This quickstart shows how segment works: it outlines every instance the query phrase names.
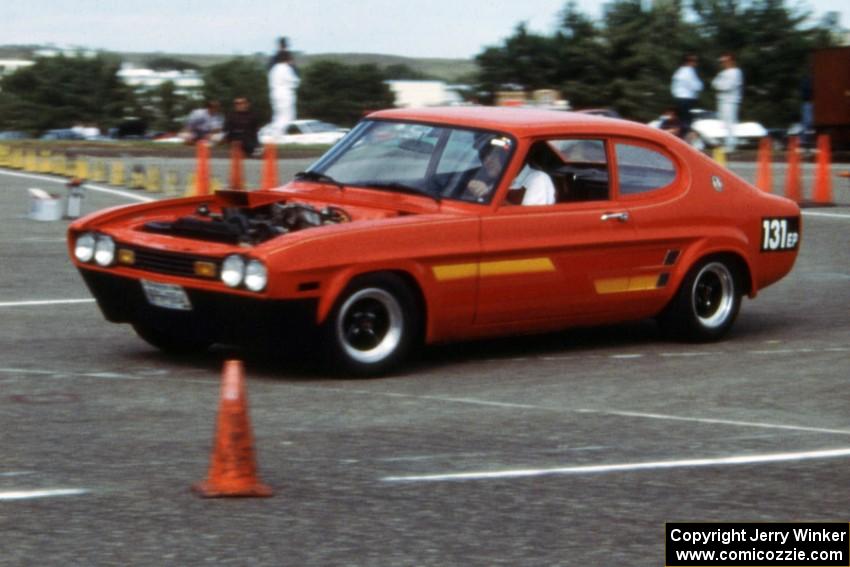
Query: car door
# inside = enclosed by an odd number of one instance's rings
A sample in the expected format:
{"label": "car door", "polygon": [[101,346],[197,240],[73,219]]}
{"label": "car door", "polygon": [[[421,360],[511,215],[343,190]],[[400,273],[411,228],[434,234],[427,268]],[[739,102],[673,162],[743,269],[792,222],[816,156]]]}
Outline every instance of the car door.
{"label": "car door", "polygon": [[639,263],[633,256],[634,229],[629,209],[613,198],[614,179],[610,167],[611,143],[604,138],[573,138],[561,137],[544,140],[557,156],[541,166],[556,184],[557,202],[551,205],[527,206],[506,204],[482,218],[482,257],[479,268],[479,290],[476,324],[489,325],[543,320],[583,321],[612,312],[611,297],[616,304],[616,291],[647,284],[633,279],[638,272]]}

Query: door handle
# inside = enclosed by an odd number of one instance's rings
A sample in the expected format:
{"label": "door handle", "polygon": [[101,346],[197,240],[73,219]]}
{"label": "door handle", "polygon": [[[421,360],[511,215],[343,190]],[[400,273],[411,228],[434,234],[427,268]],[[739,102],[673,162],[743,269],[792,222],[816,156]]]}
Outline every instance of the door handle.
{"label": "door handle", "polygon": [[605,213],[601,216],[601,220],[604,221],[617,220],[622,223],[629,221],[629,213],[625,211],[621,212],[613,213]]}

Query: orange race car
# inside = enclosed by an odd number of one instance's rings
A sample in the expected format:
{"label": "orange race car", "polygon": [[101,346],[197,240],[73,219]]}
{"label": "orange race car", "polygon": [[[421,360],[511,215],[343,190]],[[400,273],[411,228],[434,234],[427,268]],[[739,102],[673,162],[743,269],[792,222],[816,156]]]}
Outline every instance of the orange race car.
{"label": "orange race car", "polygon": [[792,201],[762,192],[672,136],[637,123],[567,112],[477,107],[379,111],[368,116],[312,166],[285,186],[269,191],[233,191],[124,207],[96,213],[73,223],[69,230],[70,254],[108,321],[130,323],[144,340],[164,350],[200,350],[218,342],[270,347],[319,348],[344,370],[361,375],[384,372],[406,359],[418,345],[480,337],[546,331],[570,326],[603,324],[655,317],[665,329],[687,340],[715,340],[726,334],[736,318],[743,294],[753,296],[791,271],[799,249],[801,230],[800,208]]}

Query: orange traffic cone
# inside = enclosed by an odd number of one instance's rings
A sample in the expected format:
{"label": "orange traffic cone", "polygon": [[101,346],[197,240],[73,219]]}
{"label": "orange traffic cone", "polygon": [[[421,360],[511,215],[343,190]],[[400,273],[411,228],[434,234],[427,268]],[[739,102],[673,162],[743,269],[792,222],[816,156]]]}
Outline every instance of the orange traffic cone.
{"label": "orange traffic cone", "polygon": [[196,143],[196,154],[197,158],[196,169],[196,195],[208,195],[210,188],[209,147],[206,142],[200,141]]}
{"label": "orange traffic cone", "polygon": [[261,190],[267,190],[278,186],[277,162],[276,153],[276,147],[272,144],[266,144],[264,151],[264,160],[261,184]]}
{"label": "orange traffic cone", "polygon": [[771,140],[768,136],[761,139],[758,152],[758,168],[757,173],[756,186],[763,191],[770,193],[772,190],[771,152]]}
{"label": "orange traffic cone", "polygon": [[785,188],[785,197],[799,203],[801,199],[800,164],[799,151],[799,138],[795,136],[790,138],[787,151],[788,155],[788,163]]}
{"label": "orange traffic cone", "polygon": [[831,153],[830,140],[828,135],[823,134],[818,137],[818,154],[815,185],[813,193],[813,202],[818,205],[832,205],[831,162]]}
{"label": "orange traffic cone", "polygon": [[258,482],[252,432],[247,413],[247,406],[244,382],[244,370],[242,362],[238,360],[227,360],[224,365],[222,379],[221,394],[215,442],[207,480],[193,485],[192,489],[205,497],[264,497],[272,495],[272,490],[267,486]]}
{"label": "orange traffic cone", "polygon": [[230,183],[230,189],[239,190],[244,190],[243,169],[243,154],[240,142],[231,142]]}

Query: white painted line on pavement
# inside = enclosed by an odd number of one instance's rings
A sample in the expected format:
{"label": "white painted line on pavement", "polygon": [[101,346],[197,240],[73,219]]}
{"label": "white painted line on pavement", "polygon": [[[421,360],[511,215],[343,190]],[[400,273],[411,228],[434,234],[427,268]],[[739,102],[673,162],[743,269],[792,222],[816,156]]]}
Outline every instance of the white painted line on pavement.
{"label": "white painted line on pavement", "polygon": [[561,475],[595,474],[649,470],[736,465],[765,464],[783,462],[850,457],[850,447],[841,449],[750,455],[693,459],[600,465],[593,465],[553,468],[523,469],[511,469],[499,471],[482,471],[461,473],[400,476],[383,477],[381,481],[398,483],[407,482],[428,482],[478,480],[492,480]]}
{"label": "white painted line on pavement", "polygon": [[[156,199],[144,195],[140,195],[89,183],[85,183],[84,188],[93,191],[120,196],[128,199],[143,202],[151,202]],[[68,181],[67,179],[51,177],[47,176],[16,172],[0,170],[0,174],[15,177],[33,180],[34,181],[43,181],[66,185]]]}
{"label": "white painted line on pavement", "polygon": [[0,367],[0,374],[13,374],[28,375],[49,376],[55,378],[66,378],[79,377],[118,380],[144,380],[148,377],[110,372],[74,372],[51,370],[25,369]]}
{"label": "white painted line on pavement", "polygon": [[609,410],[577,409],[576,412],[615,416],[674,421],[681,421],[706,424],[713,424],[772,429],[799,431],[845,435],[850,435],[850,430],[778,424],[710,418],[687,417],[652,413]]}
{"label": "white painted line on pavement", "polygon": [[834,213],[829,213],[809,211],[802,211],[803,216],[808,216],[829,218],[846,219],[850,219],[850,214]]}
{"label": "white painted line on pavement", "polygon": [[11,302],[0,302],[0,308],[15,307],[46,306],[52,305],[73,304],[94,303],[95,299],[67,299],[65,300],[35,300]]}
{"label": "white painted line on pavement", "polygon": [[64,496],[71,496],[87,494],[89,491],[85,489],[53,489],[49,490],[14,491],[4,492],[0,492],[0,501],[6,501],[53,497]]}

